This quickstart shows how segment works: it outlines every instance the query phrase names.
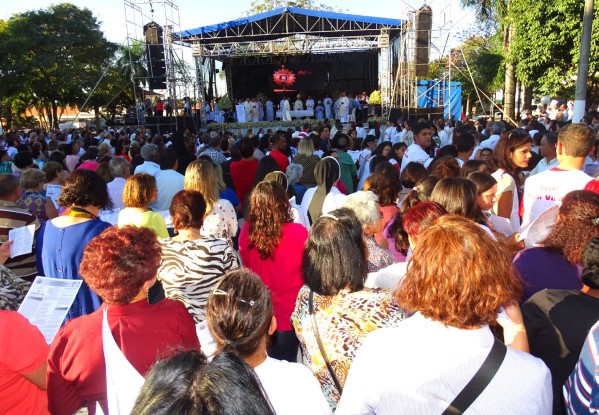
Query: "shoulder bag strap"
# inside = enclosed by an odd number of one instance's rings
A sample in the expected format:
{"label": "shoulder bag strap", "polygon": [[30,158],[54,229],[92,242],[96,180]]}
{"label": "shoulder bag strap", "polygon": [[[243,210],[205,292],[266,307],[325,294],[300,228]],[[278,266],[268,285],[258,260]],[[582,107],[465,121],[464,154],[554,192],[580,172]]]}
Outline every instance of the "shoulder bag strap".
{"label": "shoulder bag strap", "polygon": [[343,389],[332,367],[328,358],[323,344],[320,336],[318,328],[316,319],[313,308],[313,297],[314,293],[312,289],[310,289],[309,298],[309,313],[311,317],[312,325],[315,337],[321,354],[324,360],[328,370],[330,374],[334,384],[340,395]]}
{"label": "shoulder bag strap", "polygon": [[507,350],[506,346],[495,337],[491,350],[480,368],[469,382],[456,397],[447,408],[442,415],[459,415],[466,411],[469,406],[473,403],[488,385],[495,375],[500,367],[505,357]]}

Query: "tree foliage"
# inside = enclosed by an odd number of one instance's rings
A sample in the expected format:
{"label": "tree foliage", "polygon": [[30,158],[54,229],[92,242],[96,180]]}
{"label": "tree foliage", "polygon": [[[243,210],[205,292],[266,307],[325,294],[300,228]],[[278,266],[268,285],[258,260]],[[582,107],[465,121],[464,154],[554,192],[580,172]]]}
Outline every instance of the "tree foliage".
{"label": "tree foliage", "polygon": [[14,15],[8,20],[0,23],[0,96],[7,97],[22,94],[28,94],[34,98],[34,105],[39,108],[51,108],[53,127],[58,125],[58,105],[81,105],[103,72],[116,49],[116,45],[106,40],[100,29],[99,23],[89,9],[80,9],[73,5],[64,3],[45,8]]}
{"label": "tree foliage", "polygon": [[[516,72],[518,79],[526,84],[531,83],[537,87],[541,92],[556,95],[568,95],[573,93],[578,66],[584,1],[578,0],[566,0],[543,2],[531,2],[527,0],[512,0],[510,16],[516,28],[511,57],[516,64]],[[590,76],[591,81],[599,70],[599,8],[596,3],[591,44]]]}
{"label": "tree foliage", "polygon": [[343,10],[337,9],[319,1],[311,0],[252,0],[250,8],[246,13],[246,15],[253,15],[276,9],[283,7],[295,7],[305,9],[313,10],[334,11],[343,12]]}

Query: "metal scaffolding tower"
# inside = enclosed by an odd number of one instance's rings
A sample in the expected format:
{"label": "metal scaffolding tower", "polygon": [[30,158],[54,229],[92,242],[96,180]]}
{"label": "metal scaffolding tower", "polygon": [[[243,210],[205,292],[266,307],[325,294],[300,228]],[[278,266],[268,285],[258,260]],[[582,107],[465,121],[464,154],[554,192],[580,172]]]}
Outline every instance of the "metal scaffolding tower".
{"label": "metal scaffolding tower", "polygon": [[[170,97],[175,106],[175,112],[181,107],[181,102],[185,94],[186,85],[189,81],[186,77],[187,68],[183,56],[183,44],[181,40],[172,34],[181,32],[179,9],[175,3],[169,0],[124,0],[127,36],[125,44],[128,48],[131,73],[137,110],[137,119],[138,125],[144,125],[144,102],[147,97],[152,96]],[[161,32],[161,42],[149,42],[146,32],[148,24],[154,24]],[[156,78],[165,78],[165,88],[158,88],[152,89],[149,85],[156,84]],[[158,65],[164,67],[164,74],[158,74],[154,72],[155,64],[158,58]],[[163,54],[152,54],[150,46],[162,47]]]}

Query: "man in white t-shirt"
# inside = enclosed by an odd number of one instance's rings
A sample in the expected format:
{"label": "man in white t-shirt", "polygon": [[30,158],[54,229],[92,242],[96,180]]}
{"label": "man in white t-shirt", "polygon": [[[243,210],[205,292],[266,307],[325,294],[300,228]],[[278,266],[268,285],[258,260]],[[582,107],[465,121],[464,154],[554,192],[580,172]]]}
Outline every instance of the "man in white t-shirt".
{"label": "man in white t-shirt", "polygon": [[547,209],[561,202],[567,193],[576,190],[589,190],[599,194],[599,182],[582,171],[586,157],[592,149],[595,135],[593,130],[584,124],[572,124],[563,127],[558,134],[557,152],[558,166],[528,178],[525,184],[522,208],[522,230],[526,227]]}
{"label": "man in white t-shirt", "polygon": [[433,129],[428,122],[418,122],[412,130],[413,134],[414,143],[408,147],[402,160],[400,174],[410,162],[416,162],[422,164],[427,168],[432,160],[426,150],[430,146],[432,141]]}

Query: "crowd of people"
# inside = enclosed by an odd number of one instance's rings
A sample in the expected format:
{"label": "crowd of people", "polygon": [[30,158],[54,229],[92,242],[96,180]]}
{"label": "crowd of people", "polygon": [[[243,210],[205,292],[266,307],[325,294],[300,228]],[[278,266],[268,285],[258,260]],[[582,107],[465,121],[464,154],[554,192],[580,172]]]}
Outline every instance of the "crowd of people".
{"label": "crowd of people", "polygon": [[[517,127],[500,122],[402,120],[371,128],[342,119],[286,130],[250,130],[242,136],[220,131],[159,133],[143,129],[6,132],[0,152],[0,379],[0,413],[70,415],[85,407],[90,414],[406,414],[423,413],[532,414],[593,413],[599,409],[599,383],[596,379],[599,332],[599,183],[596,178],[599,118],[591,115],[580,123],[524,118]],[[38,329],[16,311],[36,275],[83,282],[57,334],[48,346]],[[32,253],[11,258],[8,231],[31,225],[36,229]]]}

